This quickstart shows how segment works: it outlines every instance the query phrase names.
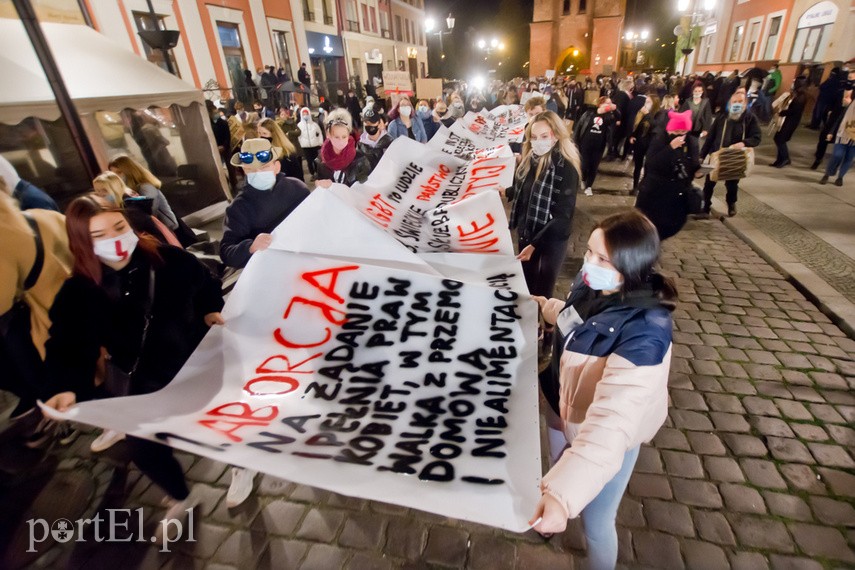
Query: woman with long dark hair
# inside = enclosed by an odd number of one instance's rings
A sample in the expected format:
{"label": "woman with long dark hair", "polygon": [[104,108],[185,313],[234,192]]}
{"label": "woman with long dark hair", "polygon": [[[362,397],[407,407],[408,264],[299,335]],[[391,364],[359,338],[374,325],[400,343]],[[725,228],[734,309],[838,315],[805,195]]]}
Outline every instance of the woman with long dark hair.
{"label": "woman with long dark hair", "polygon": [[551,468],[541,483],[542,496],[531,522],[535,530],[546,535],[565,530],[568,519],[581,515],[588,546],[588,567],[595,570],[614,569],[619,549],[614,519],[639,453],[640,444],[653,438],[667,417],[669,368],[671,359],[672,311],[676,305],[677,291],[672,281],[657,272],[660,244],[656,228],[643,214],[633,210],[606,217],[591,234],[583,266],[566,301],[536,296],[545,322],[557,325],[551,366],[540,375],[541,388],[549,406],[547,410]]}
{"label": "woman with long dark hair", "polygon": [[[62,412],[77,402],[104,396],[104,387],[95,386],[100,367],[106,367],[107,396],[147,394],[161,389],[173,379],[211,326],[224,323],[220,311],[223,306],[220,283],[193,255],[175,247],[162,245],[152,238],[135,234],[121,210],[103,208],[91,196],[73,200],[66,212],[66,226],[74,262],[72,273],[59,292],[50,312],[51,326],[46,348],[46,364],[51,396],[45,404]],[[134,463],[167,493],[170,504],[166,518],[181,518],[192,505],[182,469],[168,446],[129,436],[127,442]]]}

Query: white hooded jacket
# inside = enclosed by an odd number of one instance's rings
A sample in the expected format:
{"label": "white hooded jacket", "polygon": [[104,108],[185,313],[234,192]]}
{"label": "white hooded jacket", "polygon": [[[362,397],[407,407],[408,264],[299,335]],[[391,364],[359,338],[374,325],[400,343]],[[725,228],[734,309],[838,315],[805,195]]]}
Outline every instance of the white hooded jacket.
{"label": "white hooded jacket", "polygon": [[[312,119],[310,110],[306,107],[300,109],[298,125],[300,129],[299,141],[302,148],[319,148],[323,143],[323,134],[319,125]],[[305,113],[309,113],[309,121],[303,119]]]}

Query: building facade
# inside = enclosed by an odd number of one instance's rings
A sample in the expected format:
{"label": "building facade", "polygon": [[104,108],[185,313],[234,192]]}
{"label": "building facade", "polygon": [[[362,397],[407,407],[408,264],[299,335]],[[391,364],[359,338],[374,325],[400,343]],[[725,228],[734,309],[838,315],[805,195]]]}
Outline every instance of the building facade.
{"label": "building facade", "polygon": [[395,70],[409,72],[414,85],[416,78],[427,77],[428,72],[427,53],[427,44],[425,28],[425,21],[424,0],[391,0],[391,32],[395,41],[394,54]]}
{"label": "building facade", "polygon": [[530,55],[530,75],[543,76],[547,70],[554,70],[558,73],[584,72],[588,69],[591,74],[608,74],[618,69],[626,8],[626,0],[535,0],[531,32]]}
{"label": "building facade", "polygon": [[350,75],[354,83],[377,82],[382,81],[382,71],[396,70],[396,46],[393,38],[391,24],[392,20],[390,0],[341,0],[346,18],[342,36],[348,56]]}

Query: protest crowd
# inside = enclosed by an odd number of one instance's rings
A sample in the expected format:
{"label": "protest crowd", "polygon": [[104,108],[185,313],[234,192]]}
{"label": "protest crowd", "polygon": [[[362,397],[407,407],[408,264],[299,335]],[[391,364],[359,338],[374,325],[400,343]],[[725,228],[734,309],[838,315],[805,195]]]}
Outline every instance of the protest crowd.
{"label": "protest crowd", "polygon": [[[709,218],[715,188],[723,181],[728,216],[736,216],[740,181],[750,174],[755,149],[764,137],[773,137],[778,150],[774,167],[792,167],[786,143],[805,119],[805,87],[802,77],[785,87],[776,69],[763,79],[750,76],[562,76],[473,84],[462,81],[446,82],[441,97],[420,100],[414,93],[358,98],[353,89],[338,101],[268,108],[260,102],[231,101],[223,108],[209,102],[210,124],[236,196],[226,209],[218,263],[204,262],[185,248],[194,244],[194,231],[174,214],[155,174],[131,157],[114,157],[109,169],[93,180],[91,193],[74,199],[62,212],[47,194],[19,177],[10,164],[0,158],[0,326],[0,387],[19,399],[7,423],[19,427],[16,444],[39,450],[74,441],[76,425],[44,415],[37,402],[64,413],[79,403],[155,393],[170,384],[212,328],[227,326],[221,277],[245,268],[277,239],[275,230],[316,192],[371,184],[382,172],[384,156],[401,137],[426,148],[462,125],[471,132],[478,119],[522,125],[519,136],[506,141],[513,170],[512,184],[493,184],[489,192],[501,197],[517,242],[515,255],[540,316],[537,332],[539,390],[544,401],[550,462],[528,524],[543,535],[562,532],[570,519],[582,516],[591,568],[614,568],[619,552],[614,520],[642,444],[652,439],[667,418],[673,311],[677,303],[677,287],[658,267],[661,243],[680,232],[689,217]],[[577,202],[598,193],[597,176],[602,163],[625,160],[631,170],[635,209],[615,212],[599,221],[589,238],[584,263],[570,291],[556,291],[556,281],[566,257]],[[810,123],[819,131],[814,169],[822,168],[821,181],[842,184],[855,156],[852,92],[855,71],[835,70]],[[165,519],[184,517],[195,499],[169,444],[105,428],[90,445],[99,454],[122,441],[137,467],[168,495]],[[229,507],[238,506],[252,494],[256,471],[235,465],[228,494]]]}

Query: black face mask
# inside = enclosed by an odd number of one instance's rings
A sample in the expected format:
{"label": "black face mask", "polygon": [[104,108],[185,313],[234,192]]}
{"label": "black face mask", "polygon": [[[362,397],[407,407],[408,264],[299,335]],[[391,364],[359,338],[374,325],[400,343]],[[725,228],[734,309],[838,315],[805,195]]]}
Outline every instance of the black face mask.
{"label": "black face mask", "polygon": [[379,130],[379,126],[372,126],[366,125],[365,128],[365,132],[369,134],[371,136],[373,136],[377,134]]}
{"label": "black face mask", "polygon": [[272,142],[272,137],[258,137],[264,139],[272,143],[273,141]]}

